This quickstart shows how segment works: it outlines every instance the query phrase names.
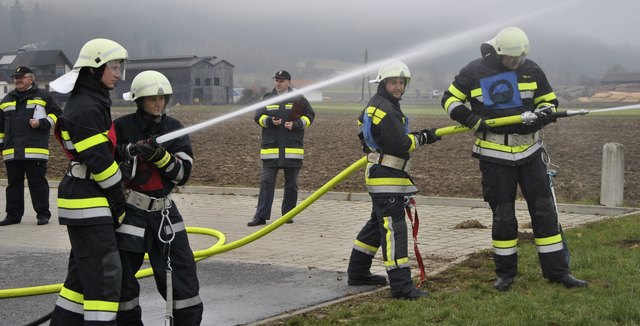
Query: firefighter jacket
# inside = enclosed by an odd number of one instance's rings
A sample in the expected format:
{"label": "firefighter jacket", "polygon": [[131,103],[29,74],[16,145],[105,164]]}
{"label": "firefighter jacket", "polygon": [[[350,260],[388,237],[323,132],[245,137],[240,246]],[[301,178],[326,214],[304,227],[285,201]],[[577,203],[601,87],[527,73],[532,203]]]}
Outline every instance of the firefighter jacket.
{"label": "firefighter jacket", "polygon": [[[264,167],[284,167],[301,168],[304,156],[304,132],[307,127],[313,123],[315,113],[307,99],[301,95],[257,109],[255,114],[254,121],[262,127],[262,136],[260,156],[263,162]],[[271,92],[263,96],[262,101],[279,95],[274,88]],[[284,127],[285,121],[293,121],[293,127],[291,131]],[[273,124],[272,118],[281,119],[282,123],[277,126]],[[288,91],[293,91],[290,87]]]}
{"label": "firefighter jacket", "polygon": [[[367,106],[360,114],[358,121],[362,134],[370,134],[374,141],[367,143],[378,157],[374,160],[370,160],[365,172],[365,179],[368,191],[372,197],[399,196],[411,195],[417,192],[417,188],[411,179],[406,169],[411,153],[419,146],[416,136],[408,132],[408,119],[401,110],[399,101],[389,94],[384,87],[385,83],[381,82],[378,87],[377,93],[372,97]],[[400,166],[390,167],[381,163],[387,154],[395,161],[406,162]],[[362,138],[370,138],[361,134]]]}
{"label": "firefighter jacket", "polygon": [[[188,180],[191,172],[193,161],[193,152],[189,136],[185,135],[160,144],[166,151],[165,157],[154,163],[143,161],[138,157],[133,180],[125,180],[125,188],[137,191],[156,198],[163,198],[170,194],[175,185],[184,185]],[[120,162],[125,160],[124,152],[127,144],[148,140],[153,137],[168,133],[183,128],[182,124],[174,118],[164,115],[155,119],[147,114],[140,108],[137,112],[118,118],[114,122],[117,140],[116,160]]]}
{"label": "firefighter jacket", "polygon": [[[40,160],[47,161],[49,157],[49,131],[56,122],[62,111],[49,92],[34,85],[27,90],[22,92],[14,90],[7,94],[0,104],[0,145],[2,149],[2,156],[4,161],[19,160]],[[38,118],[40,124],[38,128],[32,128],[28,121],[33,118]]]}
{"label": "firefighter jacket", "polygon": [[103,88],[101,82],[94,77],[81,72],[65,108],[57,123],[54,133],[71,162],[67,172],[60,183],[58,194],[59,220],[62,225],[71,225],[112,224],[114,219],[124,217],[124,196],[121,183],[121,173],[114,159],[115,135],[111,118],[109,91]]}
{"label": "firefighter jacket", "polygon": [[[519,67],[515,70],[510,70],[504,67],[495,51],[491,45],[484,43],[481,47],[482,58],[474,60],[462,69],[443,96],[442,105],[452,119],[464,124],[472,113],[486,119],[490,119],[521,114],[543,106],[552,105],[555,109],[558,105],[558,100],[541,68],[534,62],[528,59]],[[536,157],[542,150],[539,133],[540,125],[520,125],[491,128],[488,132],[476,133],[477,139],[473,148],[472,156],[482,160],[508,165],[520,165]],[[464,105],[467,101],[471,104],[471,109]]]}

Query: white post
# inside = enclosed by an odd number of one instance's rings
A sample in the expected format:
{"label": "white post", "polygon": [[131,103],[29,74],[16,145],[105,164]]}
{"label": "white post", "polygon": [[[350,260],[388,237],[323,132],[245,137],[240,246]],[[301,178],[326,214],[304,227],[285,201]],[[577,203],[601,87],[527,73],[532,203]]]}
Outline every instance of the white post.
{"label": "white post", "polygon": [[617,143],[606,143],[603,147],[603,152],[600,199],[600,204],[606,206],[623,206],[624,190],[624,158],[625,150],[624,145]]}

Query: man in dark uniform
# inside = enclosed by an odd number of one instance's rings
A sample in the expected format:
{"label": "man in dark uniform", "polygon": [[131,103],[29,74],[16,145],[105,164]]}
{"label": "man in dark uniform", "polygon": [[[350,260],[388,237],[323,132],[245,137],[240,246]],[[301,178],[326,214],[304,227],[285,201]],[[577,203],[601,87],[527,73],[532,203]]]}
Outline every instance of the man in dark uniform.
{"label": "man in dark uniform", "polygon": [[[142,325],[141,318],[142,312],[139,303],[140,286],[135,276],[143,262],[145,252],[149,254],[149,259],[154,272],[157,289],[165,299],[173,302],[173,326],[201,325],[203,305],[199,295],[199,285],[193,253],[190,247],[183,219],[170,195],[176,185],[184,185],[188,180],[192,169],[193,153],[189,136],[182,136],[159,145],[155,142],[153,137],[184,128],[179,121],[166,115],[166,108],[170,103],[172,88],[167,78],[157,71],[143,71],[133,79],[130,92],[123,94],[124,100],[135,101],[137,108],[136,112],[119,118],[114,121],[118,145],[116,157],[125,178],[126,216],[116,233],[123,269],[122,290],[117,320],[120,325]],[[170,266],[172,273],[172,297],[167,299],[167,270]]]}
{"label": "man in dark uniform", "polygon": [[48,91],[38,88],[35,82],[35,75],[29,67],[19,66],[12,75],[15,82],[16,88],[5,96],[0,103],[0,143],[2,147],[2,155],[6,168],[8,180],[6,191],[6,218],[0,222],[0,226],[20,223],[24,212],[24,179],[26,175],[33,205],[36,215],[38,225],[44,225],[48,223],[51,216],[49,208],[49,187],[46,177],[49,154],[49,131],[56,122],[62,111]]}
{"label": "man in dark uniform", "polygon": [[125,201],[121,180],[121,173],[114,159],[114,152],[116,140],[111,117],[111,101],[108,93],[124,75],[127,52],[120,44],[108,39],[93,39],[85,44],[81,49],[73,70],[53,81],[50,85],[53,90],[62,93],[72,92],[64,111],[59,119],[54,132],[70,161],[69,166],[58,187],[58,212],[60,224],[66,225],[71,245],[67,277],[59,294],[51,320],[51,325],[117,325],[116,320],[119,305],[122,271],[114,229],[120,224],[125,214]]}
{"label": "man in dark uniform", "polygon": [[[276,177],[279,169],[283,169],[285,182],[284,189],[284,195],[281,210],[283,216],[297,205],[298,189],[297,180],[299,172],[302,166],[304,155],[304,131],[314,121],[315,113],[305,96],[299,95],[256,110],[254,120],[262,129],[262,138],[260,155],[263,163],[257,209],[255,215],[246,225],[251,226],[264,225],[270,219],[272,202],[274,198]],[[287,71],[281,70],[274,75],[275,87],[271,92],[263,96],[262,100],[286,94],[292,90],[290,86],[291,76]],[[293,219],[286,222],[293,223]]]}
{"label": "man in dark uniform", "polygon": [[[497,290],[504,291],[510,289],[517,272],[517,222],[515,214],[516,189],[519,184],[527,202],[544,277],[552,282],[561,283],[568,287],[587,287],[587,282],[572,277],[565,254],[566,249],[564,245],[545,164],[542,157],[543,149],[540,130],[546,125],[555,121],[554,113],[558,104],[558,100],[541,68],[534,62],[526,58],[529,51],[529,41],[525,33],[517,27],[508,27],[503,29],[491,40],[481,45],[482,58],[473,61],[463,68],[443,96],[442,105],[451,118],[474,130],[477,139],[473,147],[472,157],[478,158],[482,177],[483,195],[493,211],[493,226],[492,233],[494,257],[497,277],[494,286]],[[484,120],[515,115],[524,113],[535,114],[536,119],[533,124],[489,128]],[[471,109],[463,104],[470,101]]]}

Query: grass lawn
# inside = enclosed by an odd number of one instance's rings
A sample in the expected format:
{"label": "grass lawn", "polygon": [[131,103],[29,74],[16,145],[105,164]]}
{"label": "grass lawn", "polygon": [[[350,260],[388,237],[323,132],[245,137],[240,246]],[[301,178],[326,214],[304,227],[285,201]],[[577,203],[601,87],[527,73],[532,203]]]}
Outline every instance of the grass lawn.
{"label": "grass lawn", "polygon": [[412,302],[391,299],[387,290],[355,298],[286,319],[269,323],[273,325],[426,325],[433,324],[456,325],[640,325],[640,214],[581,226],[567,231],[567,239],[572,255],[571,260],[572,274],[589,282],[589,289],[567,289],[558,284],[552,284],[542,278],[536,252],[532,240],[520,241],[519,250],[519,271],[512,289],[507,292],[497,292],[492,286],[494,277],[492,255],[489,251],[478,252],[462,263],[451,268],[438,275],[429,277],[423,286],[431,292],[431,297]]}

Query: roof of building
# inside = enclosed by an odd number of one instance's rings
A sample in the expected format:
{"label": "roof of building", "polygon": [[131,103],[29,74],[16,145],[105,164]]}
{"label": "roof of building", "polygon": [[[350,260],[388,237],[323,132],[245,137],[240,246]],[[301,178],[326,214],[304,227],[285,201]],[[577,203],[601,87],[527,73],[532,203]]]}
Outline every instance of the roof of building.
{"label": "roof of building", "polygon": [[72,66],[72,64],[66,56],[61,50],[36,50],[34,51],[21,51],[0,53],[0,67],[5,68],[15,68],[19,66],[27,66],[29,67],[45,65],[49,65],[59,57],[62,57],[66,65]]}

